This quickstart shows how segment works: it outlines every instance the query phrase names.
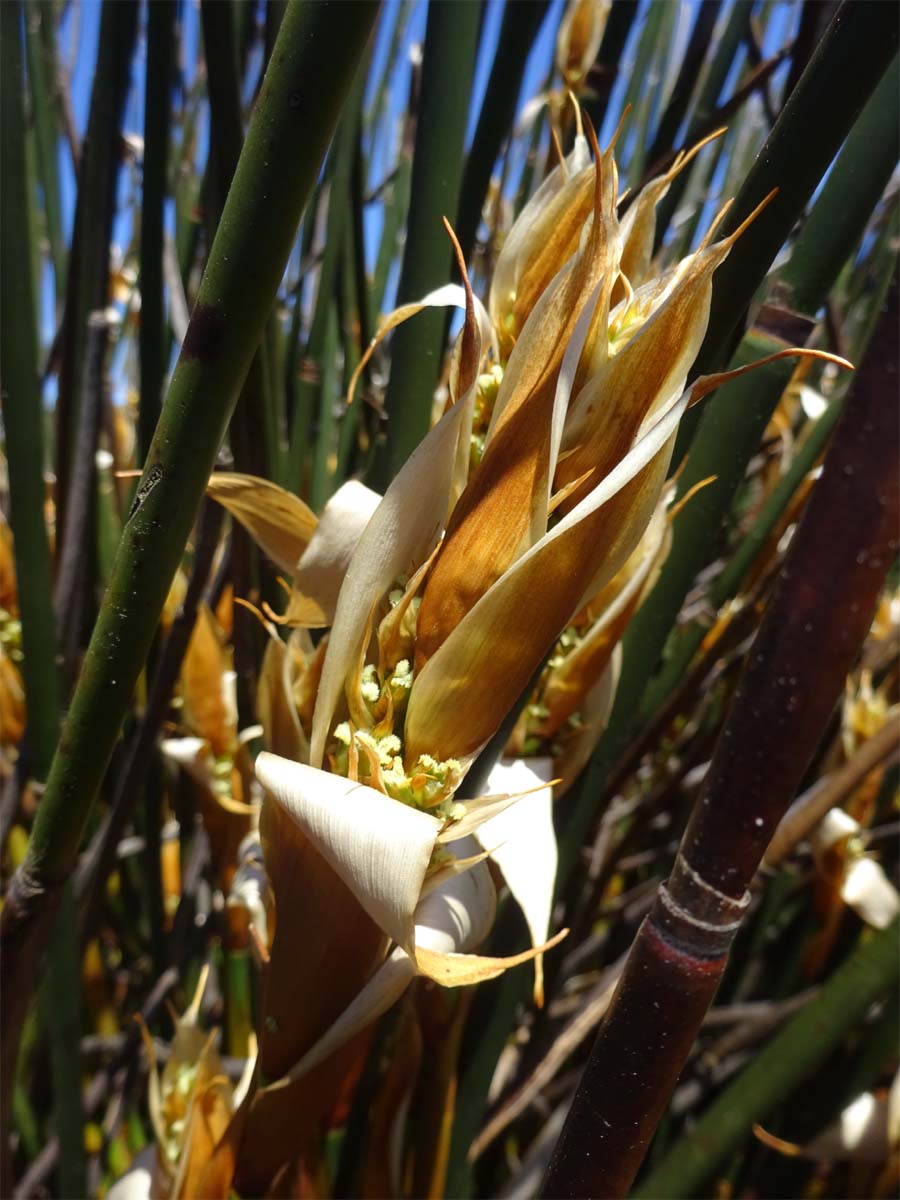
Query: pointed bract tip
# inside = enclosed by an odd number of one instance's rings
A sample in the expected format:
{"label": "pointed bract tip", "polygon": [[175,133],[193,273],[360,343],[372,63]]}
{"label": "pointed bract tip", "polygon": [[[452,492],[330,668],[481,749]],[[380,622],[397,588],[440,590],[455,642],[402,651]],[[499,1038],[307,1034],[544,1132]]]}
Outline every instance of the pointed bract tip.
{"label": "pointed bract tip", "polygon": [[599,162],[601,155],[595,128],[589,114],[585,112],[583,115],[585,133],[595,159]]}
{"label": "pointed bract tip", "polygon": [[738,239],[772,201],[780,190],[776,187],[770,191],[737,228],[734,232],[730,234],[726,240],[729,245],[733,245]]}
{"label": "pointed bract tip", "polygon": [[665,174],[667,178],[673,179],[709,144],[721,136],[727,131],[727,127],[723,125],[713,131],[701,139],[687,150],[680,150],[673,164]]}
{"label": "pointed bract tip", "polygon": [[627,119],[630,114],[632,105],[628,104],[624,108],[617,126],[604,152],[608,154],[612,153],[623,130]]}
{"label": "pointed bract tip", "polygon": [[465,259],[459,242],[451,223],[445,214],[442,219],[445,230],[451,242],[457,264],[467,295],[471,294],[471,286],[467,270]]}
{"label": "pointed bract tip", "polygon": [[711,243],[715,234],[734,202],[734,198],[729,198],[721,207],[713,219],[697,250],[698,254],[707,249]]}
{"label": "pointed bract tip", "polygon": [[717,481],[718,475],[710,475],[697,482],[667,510],[666,517],[671,525],[679,514],[693,498],[697,494],[704,489]]}
{"label": "pointed bract tip", "polygon": [[442,220],[446,231],[451,242],[465,292],[465,330],[464,341],[467,345],[467,350],[473,353],[474,341],[477,328],[474,303],[474,296],[462,249],[454,230],[448,218],[443,215]]}

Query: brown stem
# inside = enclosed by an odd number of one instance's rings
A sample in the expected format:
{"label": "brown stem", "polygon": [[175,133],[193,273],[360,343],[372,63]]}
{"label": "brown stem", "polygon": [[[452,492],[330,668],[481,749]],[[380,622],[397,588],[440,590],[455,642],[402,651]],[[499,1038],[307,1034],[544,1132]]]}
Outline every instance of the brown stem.
{"label": "brown stem", "polygon": [[870,349],[825,463],[824,470],[790,548],[783,573],[753,646],[670,878],[661,890],[632,947],[623,977],[598,1036],[540,1192],[543,1197],[622,1197],[628,1192],[725,968],[729,946],[749,900],[748,890],[769,841],[795,793],[814,754],[864,638],[900,538],[900,415],[896,401],[897,364],[898,280],[896,273]]}

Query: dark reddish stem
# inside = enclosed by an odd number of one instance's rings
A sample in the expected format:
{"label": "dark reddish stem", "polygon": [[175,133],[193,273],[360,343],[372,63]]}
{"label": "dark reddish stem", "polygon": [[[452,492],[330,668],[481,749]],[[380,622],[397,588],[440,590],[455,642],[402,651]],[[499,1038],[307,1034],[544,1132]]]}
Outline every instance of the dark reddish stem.
{"label": "dark reddish stem", "polygon": [[774,831],[790,803],[817,748],[866,633],[888,569],[897,552],[900,517],[900,411],[897,404],[898,280],[895,276],[885,309],[820,479],[788,553],[786,564],[754,643],[673,870],[637,936],[619,986],[598,1036],[544,1181],[542,1197],[621,1197],[627,1194],[725,968],[728,949],[749,898],[747,890]]}

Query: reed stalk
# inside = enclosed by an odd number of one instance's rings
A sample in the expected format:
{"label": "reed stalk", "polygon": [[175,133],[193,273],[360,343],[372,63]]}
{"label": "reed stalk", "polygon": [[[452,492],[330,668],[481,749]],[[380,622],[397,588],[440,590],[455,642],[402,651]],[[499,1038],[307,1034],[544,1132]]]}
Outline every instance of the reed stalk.
{"label": "reed stalk", "polygon": [[97,60],[87,128],[78,163],[78,188],[66,284],[65,311],[61,348],[57,425],[58,459],[57,466],[57,524],[65,529],[65,515],[74,456],[74,433],[77,428],[89,333],[88,322],[90,313],[104,310],[108,298],[109,236],[116,182],[119,122],[130,70],[131,54],[136,28],[137,5],[131,0],[121,3],[105,3],[102,8]]}
{"label": "reed stalk", "polygon": [[[685,148],[689,148],[714,128],[719,98],[740,46],[748,31],[753,8],[737,3],[732,8],[716,40],[714,50],[704,76],[699,86],[699,90],[682,144]],[[676,177],[657,209],[656,243],[659,248],[688,185],[690,174],[686,170]],[[657,161],[652,155],[650,162]]]}
{"label": "reed stalk", "polygon": [[589,76],[591,89],[584,99],[584,107],[596,129],[601,130],[612,90],[619,72],[619,63],[638,11],[638,0],[614,0],[597,57]]}
{"label": "reed stalk", "polygon": [[769,842],[795,793],[822,736],[868,628],[900,535],[900,416],[896,404],[898,285],[897,276],[813,497],[794,538],[781,579],[753,645],[672,872],[632,945],[621,981],[598,1036],[543,1183],[542,1196],[626,1196],[724,971],[730,945],[749,902],[749,887]]}
{"label": "reed stalk", "polygon": [[[900,925],[896,919],[889,927],[870,936],[861,937],[856,948],[808,1005],[780,1032],[679,1141],[632,1194],[635,1200],[660,1200],[701,1195],[711,1175],[738,1148],[752,1126],[790,1098],[792,1092],[826,1060],[844,1036],[863,1020],[873,1003],[898,984],[897,942]],[[896,1043],[896,1027],[893,1021],[889,1034],[892,1046]]]}
{"label": "reed stalk", "polygon": [[[438,0],[429,4],[422,73],[422,87],[418,112],[406,241],[397,294],[397,305],[414,301],[447,281],[452,251],[441,231],[441,217],[457,212],[468,107],[479,30],[480,6],[472,3],[444,3]],[[382,491],[428,431],[433,396],[441,366],[445,319],[440,310],[429,310],[393,333],[391,370],[386,399],[388,426],[386,440],[378,450],[373,470],[373,486]]]}
{"label": "reed stalk", "polygon": [[[39,378],[35,298],[33,293],[28,240],[23,236],[30,204],[25,167],[25,127],[22,49],[22,5],[11,3],[0,6],[0,164],[0,237],[4,250],[4,269],[0,286],[0,340],[3,344],[2,399],[22,643],[27,725],[26,743],[20,768],[22,782],[29,775],[42,786],[48,775],[58,737],[60,710],[60,684],[56,660],[56,632],[52,603],[51,560],[45,520],[43,417]],[[59,1191],[65,1195],[84,1194],[85,1185],[79,1061],[76,1036],[79,1016],[78,967],[72,930],[71,896],[66,894],[55,926],[44,992],[44,1021],[49,1037],[55,1120],[60,1141]],[[0,1124],[0,1192],[11,1194],[12,1171],[9,1156],[10,1089],[15,1085],[16,1047],[4,1063]]]}
{"label": "reed stalk", "polygon": [[23,235],[30,203],[26,188],[24,133],[25,127],[21,49],[21,5],[12,3],[0,7],[3,21],[2,98],[2,202],[0,206],[0,234],[4,248],[4,270],[0,279],[0,339],[3,345],[2,384],[3,415],[19,605],[22,628],[23,676],[26,700],[27,735],[23,766],[39,780],[46,780],[58,737],[60,694],[55,655],[56,638],[52,606],[52,571],[45,517],[45,454],[36,321],[36,299],[33,292],[27,239]]}
{"label": "reed stalk", "polygon": [[[695,369],[701,373],[726,360],[748,305],[838,150],[895,56],[900,38],[900,14],[895,7],[855,0],[844,0],[764,145],[724,221],[719,236],[727,236],[776,187],[778,192],[736,246],[715,276],[713,304],[708,329]],[[845,86],[834,88],[834,79],[840,77]]]}
{"label": "reed stalk", "polygon": [[[298,368],[288,450],[289,485],[294,491],[304,488],[304,457],[313,439],[318,454],[320,438],[327,438],[327,419],[323,422],[322,404],[334,405],[334,396],[325,397],[323,375],[327,368],[325,360],[329,347],[335,297],[338,286],[345,231],[350,229],[350,185],[360,120],[364,77],[360,72],[344,110],[330,154],[328,181],[328,210],[322,259],[319,270],[315,306],[309,333]],[[316,484],[319,490],[324,482],[317,473]]]}
{"label": "reed stalk", "polygon": [[23,1016],[33,988],[63,884],[73,869],[80,841],[154,633],[162,607],[242,383],[260,338],[296,234],[298,222],[377,12],[375,3],[297,3],[286,13],[226,205],[130,517],[125,526],[114,569],[38,812],[26,860],[11,882],[0,923],[3,958],[2,986],[3,1080],[11,1080]]}
{"label": "reed stalk", "polygon": [[56,570],[54,597],[65,685],[73,681],[86,623],[92,618],[90,592],[96,481],[95,454],[102,420],[105,365],[109,329],[106,311],[109,298],[110,248],[119,166],[119,126],[130,82],[131,63],[137,30],[138,4],[133,0],[106,0],[102,8],[96,66],[86,136],[82,145],[72,243],[68,272],[57,405]]}
{"label": "reed stalk", "polygon": [[34,123],[45,226],[54,276],[55,297],[61,299],[65,288],[67,253],[63,227],[57,151],[59,142],[59,123],[53,96],[56,83],[55,54],[51,55],[55,37],[53,8],[36,0],[28,0],[25,9],[26,22],[25,45]]}
{"label": "reed stalk", "polygon": [[506,0],[496,51],[477,126],[467,158],[461,189],[456,233],[465,259],[469,261],[474,246],[483,205],[495,163],[505,140],[515,125],[516,111],[522,79],[530,49],[548,9],[548,0]]}
{"label": "reed stalk", "polygon": [[673,149],[679,130],[687,114],[691,99],[697,87],[698,77],[707,54],[721,7],[721,0],[702,0],[699,6],[690,38],[680,67],[679,74],[665,109],[660,118],[652,144],[646,157],[648,163],[655,163]]}
{"label": "reed stalk", "polygon": [[140,404],[138,418],[138,438],[141,463],[147,453],[160,412],[167,364],[166,316],[163,267],[164,243],[163,217],[167,183],[173,75],[175,59],[175,26],[177,11],[175,0],[162,0],[147,7],[147,59],[145,91],[143,182],[140,243],[141,262],[140,272],[141,316],[139,335],[140,370]]}

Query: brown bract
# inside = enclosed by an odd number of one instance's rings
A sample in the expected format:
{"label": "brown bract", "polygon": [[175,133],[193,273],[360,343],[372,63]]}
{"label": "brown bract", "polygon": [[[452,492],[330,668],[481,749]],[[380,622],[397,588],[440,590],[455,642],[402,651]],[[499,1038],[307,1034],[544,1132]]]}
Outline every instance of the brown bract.
{"label": "brown bract", "polygon": [[551,434],[556,389],[563,357],[580,319],[601,281],[610,279],[616,258],[615,175],[611,152],[601,157],[594,141],[597,160],[593,175],[593,216],[579,251],[564,265],[538,300],[507,363],[483,459],[457,505],[424,592],[419,616],[415,667],[420,670],[473,605],[528,546],[534,544],[545,530],[553,438]]}

